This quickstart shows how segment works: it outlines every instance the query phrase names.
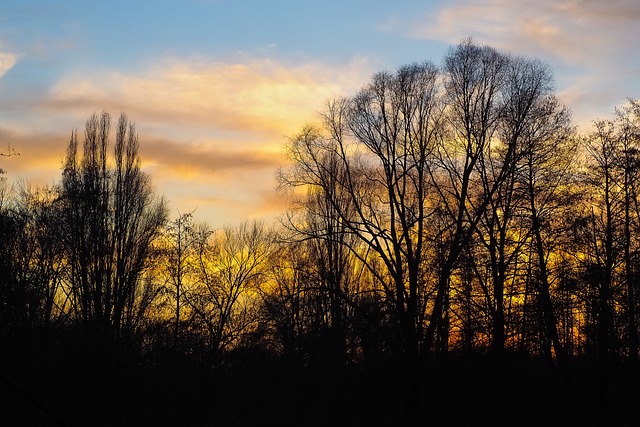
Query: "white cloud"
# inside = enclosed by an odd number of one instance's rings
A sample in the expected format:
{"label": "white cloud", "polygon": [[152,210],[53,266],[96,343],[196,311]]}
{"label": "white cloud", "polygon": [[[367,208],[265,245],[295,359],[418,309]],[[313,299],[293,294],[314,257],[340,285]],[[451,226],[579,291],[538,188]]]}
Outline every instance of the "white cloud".
{"label": "white cloud", "polygon": [[0,78],[6,74],[16,63],[17,59],[17,55],[5,52],[0,52]]}

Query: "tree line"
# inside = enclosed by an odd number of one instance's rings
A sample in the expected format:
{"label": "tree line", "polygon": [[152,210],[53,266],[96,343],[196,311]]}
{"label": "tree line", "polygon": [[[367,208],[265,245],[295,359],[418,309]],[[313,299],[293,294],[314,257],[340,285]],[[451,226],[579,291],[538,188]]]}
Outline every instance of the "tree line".
{"label": "tree line", "polygon": [[134,354],[140,362],[178,355],[200,366],[228,368],[239,354],[266,355],[289,367],[396,367],[404,420],[409,424],[429,416],[424,410],[430,382],[424,371],[447,358],[481,356],[505,367],[513,357],[541,360],[566,388],[567,406],[580,404],[581,365],[594,369],[598,424],[602,424],[617,396],[611,387],[625,383],[624,404],[631,408],[638,397],[640,254],[640,102],[631,99],[608,119],[596,119],[591,133],[578,133],[568,110],[554,93],[552,72],[543,61],[509,54],[466,40],[450,48],[439,67],[428,61],[377,74],[353,96],[329,100],[319,122],[306,125],[286,144],[290,163],[277,171],[279,194],[291,203],[278,224],[252,221],[214,231],[190,212],[170,217],[168,203],[154,193],[149,176],[140,169],[137,131],[126,115],[119,116],[112,148],[111,115],[104,113],[88,118],[82,140],[74,130],[68,144],[60,182],[51,188],[8,187],[3,180],[0,196],[0,336],[4,342],[72,340],[78,346],[98,349],[103,354]]}

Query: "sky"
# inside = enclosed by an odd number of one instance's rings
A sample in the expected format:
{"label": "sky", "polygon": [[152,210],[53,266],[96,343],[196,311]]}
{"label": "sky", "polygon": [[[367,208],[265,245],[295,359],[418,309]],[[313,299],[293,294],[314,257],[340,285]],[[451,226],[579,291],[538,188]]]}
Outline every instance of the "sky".
{"label": "sky", "polygon": [[612,117],[616,107],[624,105],[628,98],[640,99],[640,2],[636,0],[429,0],[326,0],[320,1],[266,0],[115,0],[109,1],[67,0],[2,0],[0,7],[0,153],[20,153],[12,157],[0,156],[0,164],[9,183],[27,182],[35,188],[59,183],[64,152],[73,129],[83,132],[85,120],[95,113],[110,112],[114,123],[122,112],[137,126],[143,169],[150,175],[157,194],[166,197],[172,218],[188,211],[215,228],[255,219],[275,219],[286,210],[285,200],[276,192],[276,171],[287,162],[283,151],[288,140],[307,123],[315,123],[328,100],[356,93],[378,71],[392,71],[408,63],[430,61],[439,66],[448,49],[467,37],[505,52],[546,61],[554,72],[556,95],[572,112],[574,124],[587,133],[593,120]]}

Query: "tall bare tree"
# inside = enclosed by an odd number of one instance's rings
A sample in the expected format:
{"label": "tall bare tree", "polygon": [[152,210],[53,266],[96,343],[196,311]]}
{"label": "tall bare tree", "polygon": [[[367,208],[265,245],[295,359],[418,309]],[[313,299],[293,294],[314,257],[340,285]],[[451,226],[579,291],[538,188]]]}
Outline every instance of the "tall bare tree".
{"label": "tall bare tree", "polygon": [[181,326],[185,318],[183,310],[188,304],[183,296],[187,290],[185,289],[194,273],[196,248],[198,244],[197,228],[193,221],[193,212],[183,213],[176,218],[169,222],[164,233],[161,248],[162,269],[166,277],[173,306],[174,321],[173,326],[173,338],[174,346],[178,346],[180,342]]}
{"label": "tall bare tree", "polygon": [[148,175],[141,171],[135,127],[124,114],[120,116],[116,130],[113,156],[110,160],[108,154],[111,119],[107,112],[88,118],[80,157],[77,131],[73,131],[65,160],[60,195],[63,203],[64,235],[68,267],[67,280],[74,307],[74,314],[89,336],[103,342],[119,343],[132,337],[136,324],[144,313],[152,295],[142,279],[152,241],[158,236],[167,216],[165,202],[154,197]]}
{"label": "tall bare tree", "polygon": [[619,144],[618,163],[621,170],[621,183],[624,199],[623,242],[622,240],[624,263],[624,276],[626,299],[625,303],[626,331],[628,347],[628,356],[633,366],[637,367],[639,352],[638,322],[637,315],[640,272],[637,265],[638,251],[640,247],[638,240],[638,234],[640,230],[640,216],[638,187],[640,182],[640,103],[635,100],[630,100],[628,105],[616,111],[615,123],[617,128],[617,139]]}
{"label": "tall bare tree", "polygon": [[[316,332],[319,336],[315,338],[325,341],[324,346],[332,355],[330,359],[343,362],[346,354],[347,312],[352,304],[353,292],[352,279],[354,268],[354,252],[358,243],[357,239],[350,231],[345,218],[353,218],[354,212],[351,198],[342,185],[345,170],[332,141],[323,139],[319,130],[309,126],[291,140],[289,147],[289,156],[293,163],[291,167],[281,169],[279,173],[281,188],[289,191],[293,203],[292,209],[286,216],[285,226],[291,233],[291,239],[302,242],[299,249],[304,249],[308,256],[307,260],[311,275],[307,278],[309,295],[316,294],[317,312],[318,318]],[[296,191],[300,192],[301,187],[307,190],[302,195],[296,196]]]}
{"label": "tall bare tree", "polygon": [[575,187],[576,179],[575,170],[572,166],[577,162],[576,141],[568,110],[550,93],[543,93],[531,106],[534,120],[527,124],[523,137],[523,153],[517,177],[526,193],[526,216],[529,220],[528,229],[531,250],[529,260],[535,260],[533,280],[542,321],[540,326],[542,351],[551,358],[551,346],[564,374],[568,375],[568,366],[565,349],[558,333],[557,317],[552,298],[552,288],[554,284],[559,285],[558,281],[561,276],[553,270],[560,270],[561,264],[552,260],[551,254],[561,252],[562,236],[567,237],[570,212],[576,205],[580,194]]}
{"label": "tall bare tree", "polygon": [[[437,337],[440,349],[446,349],[448,341],[448,316],[447,301],[449,301],[450,279],[460,256],[470,241],[475,230],[511,169],[516,155],[512,141],[501,141],[496,139],[505,103],[503,90],[508,78],[509,57],[487,46],[479,46],[471,40],[465,40],[450,50],[444,59],[443,72],[443,113],[445,126],[438,143],[436,166],[432,169],[431,174],[441,209],[449,219],[441,232],[445,237],[446,247],[441,256],[437,289],[425,337],[425,349],[431,349]],[[490,180],[485,166],[499,147],[502,156],[499,167]]]}
{"label": "tall bare tree", "polygon": [[[428,219],[428,169],[439,128],[436,67],[430,63],[406,65],[393,74],[385,72],[374,75],[371,82],[352,98],[329,102],[322,131],[303,135],[297,143],[304,151],[302,167],[308,180],[304,183],[318,187],[326,194],[331,194],[336,188],[347,197],[349,211],[334,198],[326,199],[332,206],[332,215],[338,216],[341,224],[364,245],[363,251],[352,250],[353,255],[369,269],[393,309],[393,323],[399,338],[399,355],[407,359],[409,386],[406,397],[413,399],[418,398],[415,385],[417,362],[425,308],[425,284],[422,280],[423,259],[425,251],[425,225]],[[383,268],[372,262],[369,253],[375,254]],[[333,158],[336,162],[326,162],[325,158]],[[417,407],[412,404],[407,406],[412,411]]]}

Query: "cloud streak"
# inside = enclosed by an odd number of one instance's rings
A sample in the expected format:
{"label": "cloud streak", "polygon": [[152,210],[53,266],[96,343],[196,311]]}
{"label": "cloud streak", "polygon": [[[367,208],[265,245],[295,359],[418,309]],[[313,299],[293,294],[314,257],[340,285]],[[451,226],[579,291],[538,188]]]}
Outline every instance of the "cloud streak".
{"label": "cloud streak", "polygon": [[155,184],[163,190],[172,207],[184,212],[196,209],[199,217],[215,218],[218,225],[222,223],[233,223],[241,220],[273,214],[278,208],[281,213],[284,209],[284,202],[275,200],[275,171],[285,161],[279,153],[254,149],[240,149],[230,150],[226,148],[218,149],[215,145],[203,143],[197,144],[185,144],[173,141],[153,140],[143,140],[141,144],[140,151],[144,169],[151,175]]}
{"label": "cloud streak", "polygon": [[451,43],[457,43],[462,37],[471,35],[498,47],[516,51],[534,49],[536,54],[543,53],[558,60],[572,64],[599,63],[602,58],[596,53],[605,53],[614,56],[619,53],[618,46],[628,46],[636,42],[631,34],[638,34],[637,23],[640,18],[640,5],[635,0],[614,0],[610,2],[603,2],[595,0],[574,0],[559,2],[551,0],[525,0],[515,3],[508,0],[483,0],[475,2],[453,2],[437,11],[433,17],[410,23],[405,33],[412,37],[444,40]]}
{"label": "cloud streak", "polygon": [[[481,42],[522,55],[540,57],[550,62],[557,72],[560,96],[574,111],[574,117],[579,124],[584,126],[606,107],[613,114],[613,107],[625,102],[625,97],[638,97],[640,89],[637,79],[628,78],[630,70],[637,75],[640,70],[640,60],[636,57],[629,57],[640,37],[640,4],[635,0],[615,0],[608,2],[593,0],[572,0],[559,2],[554,0],[525,0],[517,2],[506,0],[482,0],[477,2],[459,1],[449,3],[431,15],[411,22],[403,27],[396,26],[395,30],[411,38],[441,40],[453,44],[469,36]],[[619,83],[623,81],[629,82],[627,86],[611,85],[612,79]]]}
{"label": "cloud streak", "polygon": [[200,59],[184,59],[172,57],[163,59],[142,72],[130,74],[114,71],[105,71],[86,76],[78,75],[66,77],[53,86],[44,105],[50,109],[79,110],[86,111],[96,106],[111,110],[125,110],[138,121],[179,126],[194,126],[229,133],[259,133],[263,135],[278,136],[289,133],[321,108],[324,100],[349,92],[362,82],[363,75],[368,77],[366,60],[357,59],[343,66],[332,66],[315,62],[295,64],[279,62],[268,58],[244,58],[240,61],[226,63]]}
{"label": "cloud streak", "polygon": [[283,159],[278,153],[256,149],[239,149],[231,150],[224,148],[220,149],[213,143],[188,144],[166,140],[150,140],[144,137],[141,141],[140,154],[145,166],[155,170],[162,170],[178,177],[182,180],[215,179],[226,179],[235,174],[243,174],[260,170],[272,171],[282,163]]}

